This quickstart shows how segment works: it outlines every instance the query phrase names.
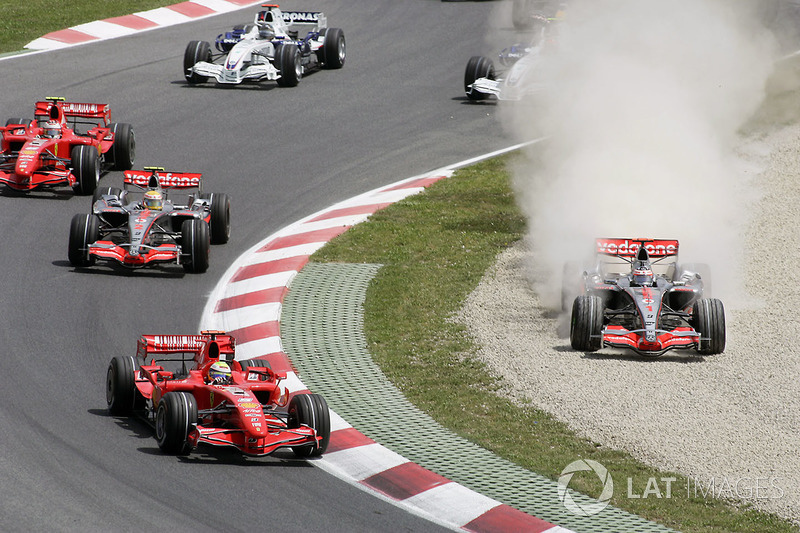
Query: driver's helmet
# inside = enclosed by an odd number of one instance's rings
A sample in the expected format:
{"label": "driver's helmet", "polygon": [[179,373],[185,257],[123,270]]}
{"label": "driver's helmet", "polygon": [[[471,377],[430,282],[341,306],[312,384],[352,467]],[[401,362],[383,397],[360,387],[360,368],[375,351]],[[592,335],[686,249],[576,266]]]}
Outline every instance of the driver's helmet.
{"label": "driver's helmet", "polygon": [[209,381],[218,382],[229,382],[231,378],[231,370],[229,366],[226,362],[218,361],[213,363],[209,369],[208,374]]}
{"label": "driver's helmet", "polygon": [[640,286],[653,286],[654,277],[652,269],[646,265],[642,265],[634,269],[632,274],[633,278],[633,284]]}
{"label": "driver's helmet", "polygon": [[258,23],[259,31],[259,38],[267,40],[273,40],[276,34],[274,28],[272,24],[261,22]]}
{"label": "driver's helmet", "polygon": [[44,128],[44,136],[48,138],[59,138],[61,135],[61,126],[59,122],[55,120],[50,120],[45,123]]}
{"label": "driver's helmet", "polygon": [[146,209],[158,211],[162,210],[163,204],[163,198],[161,193],[157,190],[148,190],[144,195],[142,202],[142,206]]}

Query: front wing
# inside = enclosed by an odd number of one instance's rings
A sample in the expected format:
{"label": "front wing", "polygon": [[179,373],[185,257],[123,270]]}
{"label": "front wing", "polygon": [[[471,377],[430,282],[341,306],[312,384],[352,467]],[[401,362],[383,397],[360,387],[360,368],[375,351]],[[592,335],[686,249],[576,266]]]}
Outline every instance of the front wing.
{"label": "front wing", "polygon": [[273,81],[278,79],[280,75],[279,71],[270,63],[251,65],[238,70],[230,70],[221,65],[205,62],[197,62],[191,69],[192,72],[201,76],[212,77],[219,83],[224,84],[238,84],[247,79],[258,81],[267,80]]}
{"label": "front wing", "polygon": [[191,445],[195,447],[201,443],[217,446],[231,446],[239,449],[242,453],[253,456],[261,456],[271,454],[280,448],[319,444],[321,437],[317,437],[315,430],[309,427],[302,427],[290,429],[285,428],[271,427],[266,436],[260,436],[250,435],[242,429],[205,427],[198,424],[190,433],[188,439]]}
{"label": "front wing", "polygon": [[623,348],[631,349],[640,355],[654,357],[673,349],[684,349],[695,348],[700,340],[700,334],[690,327],[679,327],[670,331],[664,330],[656,330],[657,336],[655,342],[647,342],[644,337],[645,330],[628,330],[621,326],[612,325],[606,327],[602,332],[603,345],[608,347]]}
{"label": "front wing", "polygon": [[116,244],[110,241],[97,241],[89,246],[89,256],[101,259],[115,261],[126,267],[133,268],[138,268],[157,263],[174,263],[181,264],[181,247],[173,244],[162,244],[154,247],[141,245],[139,254],[131,254],[129,251],[129,245],[122,245]]}

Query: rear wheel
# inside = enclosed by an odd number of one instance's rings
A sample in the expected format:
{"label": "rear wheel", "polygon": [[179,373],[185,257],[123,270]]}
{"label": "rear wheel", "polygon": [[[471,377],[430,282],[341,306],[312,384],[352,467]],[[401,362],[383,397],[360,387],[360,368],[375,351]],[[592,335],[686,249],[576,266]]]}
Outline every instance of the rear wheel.
{"label": "rear wheel", "polygon": [[135,136],[131,125],[126,123],[112,123],[109,126],[114,136],[114,141],[111,149],[105,154],[109,159],[110,166],[114,170],[128,170],[132,169],[135,158]]}
{"label": "rear wheel", "polygon": [[181,229],[181,242],[183,259],[183,267],[187,272],[196,273],[203,273],[208,269],[209,263],[209,250],[210,246],[209,227],[207,223],[203,220],[197,219],[190,219],[183,222]]}
{"label": "rear wheel", "polygon": [[284,87],[293,87],[298,85],[303,73],[299,51],[296,45],[291,43],[280,45],[275,52],[275,56],[277,59],[277,67],[280,72],[280,76],[277,80],[278,85]]}
{"label": "rear wheel", "polygon": [[489,95],[475,90],[470,86],[478,79],[483,78],[494,79],[495,76],[493,62],[488,58],[481,56],[472,56],[469,61],[465,71],[464,84],[465,93],[468,98],[475,101],[488,99]]}
{"label": "rear wheel", "polygon": [[197,74],[191,71],[195,64],[202,61],[211,63],[212,59],[210,44],[205,41],[191,41],[187,46],[185,51],[183,64],[184,68],[184,76],[189,84],[203,83],[208,81],[208,77]]}
{"label": "rear wheel", "polygon": [[291,400],[288,410],[288,428],[297,428],[303,426],[309,426],[315,430],[318,437],[322,437],[317,446],[312,444],[292,447],[293,452],[299,457],[309,457],[322,455],[327,448],[330,437],[330,413],[326,402],[323,397],[317,394],[297,394]]}
{"label": "rear wheel", "polygon": [[86,267],[94,264],[95,258],[89,254],[89,245],[95,242],[99,239],[99,220],[94,214],[77,214],[73,216],[70,227],[70,231],[68,251],[68,257],[71,264],[77,267]]}
{"label": "rear wheel", "polygon": [[156,439],[161,450],[168,454],[187,455],[192,451],[192,445],[187,441],[193,425],[197,424],[197,406],[195,398],[190,393],[173,391],[165,393],[158,405],[155,421]]}
{"label": "rear wheel", "polygon": [[209,200],[211,207],[210,227],[211,239],[211,244],[224,244],[228,242],[230,234],[230,200],[227,194],[221,193],[203,193],[200,198]]}
{"label": "rear wheel", "polygon": [[72,171],[78,182],[73,188],[75,192],[81,195],[88,195],[93,193],[97,186],[100,178],[100,160],[97,148],[89,145],[79,145],[72,148],[71,155]]}
{"label": "rear wheel", "polygon": [[722,302],[720,300],[712,298],[704,298],[699,300],[694,304],[692,324],[695,329],[701,336],[697,346],[698,353],[702,355],[709,355],[723,353],[726,343],[726,331],[724,309]]}
{"label": "rear wheel", "polygon": [[343,30],[339,28],[327,28],[321,31],[323,35],[323,44],[321,49],[322,53],[320,58],[324,69],[338,69],[343,67],[346,57],[346,44]]}
{"label": "rear wheel", "polygon": [[114,187],[99,187],[94,190],[93,196],[93,204],[99,200],[104,196],[115,196],[119,198],[121,194],[121,189]]}
{"label": "rear wheel", "polygon": [[589,295],[582,295],[575,298],[572,309],[570,333],[571,347],[576,350],[590,352],[599,350],[602,346],[602,334],[604,310],[603,300],[599,296]]}
{"label": "rear wheel", "polygon": [[107,373],[107,383],[106,398],[109,411],[115,415],[129,415],[133,410],[141,409],[144,405],[144,398],[135,386],[136,365],[133,356],[117,356],[112,359],[109,365]]}

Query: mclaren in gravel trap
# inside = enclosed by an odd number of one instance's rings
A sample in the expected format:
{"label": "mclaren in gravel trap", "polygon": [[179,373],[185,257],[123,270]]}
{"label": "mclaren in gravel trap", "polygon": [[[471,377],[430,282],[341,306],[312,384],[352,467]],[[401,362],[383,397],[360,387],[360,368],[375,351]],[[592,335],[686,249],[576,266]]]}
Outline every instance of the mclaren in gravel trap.
{"label": "mclaren in gravel trap", "polygon": [[573,349],[592,353],[604,347],[625,348],[647,357],[657,357],[672,349],[695,349],[701,356],[722,353],[726,342],[724,307],[720,300],[708,297],[708,267],[704,264],[677,264],[679,242],[674,240],[632,239],[596,239],[596,264],[581,272],[577,265],[566,264],[562,289],[562,306],[574,293],[570,327],[570,341]]}

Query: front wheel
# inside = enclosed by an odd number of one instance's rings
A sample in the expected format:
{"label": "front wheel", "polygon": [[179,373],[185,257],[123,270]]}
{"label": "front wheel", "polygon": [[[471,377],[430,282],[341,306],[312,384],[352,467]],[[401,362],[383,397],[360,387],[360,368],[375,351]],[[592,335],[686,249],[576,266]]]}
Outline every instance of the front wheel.
{"label": "front wheel", "polygon": [[93,193],[97,186],[100,178],[100,160],[97,148],[89,145],[79,145],[72,148],[71,157],[72,171],[78,182],[73,188],[75,192],[81,195],[89,195]]}
{"label": "front wheel", "polygon": [[196,425],[198,417],[197,406],[194,396],[187,392],[178,392],[173,391],[165,393],[158,405],[155,420],[156,439],[161,450],[166,453],[181,455],[188,455],[192,450],[192,446],[188,439],[192,426]]}
{"label": "front wheel", "polygon": [[288,428],[297,428],[303,426],[308,426],[314,429],[317,436],[322,438],[317,445],[311,444],[292,447],[292,451],[299,457],[321,456],[327,448],[330,437],[330,412],[326,402],[323,397],[317,394],[297,394],[291,400],[288,410]]}
{"label": "front wheel", "polygon": [[582,295],[575,298],[573,305],[571,318],[570,337],[571,345],[573,349],[586,352],[593,352],[599,350],[602,346],[602,334],[604,311],[604,305],[602,300],[599,296],[589,295]]}
{"label": "front wheel", "polygon": [[70,230],[68,250],[68,257],[71,264],[76,267],[87,267],[93,265],[95,261],[95,257],[89,254],[89,245],[95,243],[99,238],[99,220],[94,214],[77,214],[73,216],[70,226]]}
{"label": "front wheel", "polygon": [[303,69],[298,48],[295,44],[289,43],[278,47],[275,53],[277,60],[277,67],[280,72],[280,76],[277,80],[278,85],[282,87],[293,87],[298,85],[303,73]]}
{"label": "front wheel", "polygon": [[181,238],[182,254],[184,258],[183,266],[186,271],[192,273],[203,273],[208,269],[209,263],[209,253],[210,245],[209,226],[204,220],[194,219],[184,221],[181,228]]}
{"label": "front wheel", "polygon": [[726,330],[724,310],[723,304],[720,300],[712,298],[704,298],[699,300],[694,304],[693,311],[692,325],[701,336],[697,346],[698,353],[702,355],[710,355],[722,353],[724,351],[726,343]]}
{"label": "front wheel", "polygon": [[210,45],[207,41],[191,41],[187,46],[185,51],[183,65],[185,78],[189,84],[203,83],[208,81],[208,77],[197,74],[192,71],[195,64],[202,61],[211,63],[212,59],[212,55]]}
{"label": "front wheel", "polygon": [[493,62],[488,58],[481,56],[472,56],[469,61],[465,71],[464,82],[464,90],[466,95],[470,100],[477,101],[489,98],[488,94],[477,91],[471,86],[475,81],[482,78],[494,79],[495,75]]}

